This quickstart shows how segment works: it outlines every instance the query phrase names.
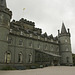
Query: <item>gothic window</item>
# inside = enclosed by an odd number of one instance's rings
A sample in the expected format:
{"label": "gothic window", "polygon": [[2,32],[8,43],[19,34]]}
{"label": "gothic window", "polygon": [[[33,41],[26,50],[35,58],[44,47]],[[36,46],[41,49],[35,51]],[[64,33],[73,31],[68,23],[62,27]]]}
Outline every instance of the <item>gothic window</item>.
{"label": "gothic window", "polygon": [[21,45],[23,45],[23,40],[19,40],[19,45],[23,46]]}
{"label": "gothic window", "polygon": [[8,39],[8,44],[11,44],[12,42],[12,38],[10,36]]}
{"label": "gothic window", "polygon": [[22,55],[21,51],[18,55],[18,62],[21,63],[22,63]]}
{"label": "gothic window", "polygon": [[6,63],[10,63],[11,59],[11,54],[9,53],[5,53],[5,61]]}
{"label": "gothic window", "polygon": [[29,54],[29,63],[32,63],[32,54]]}

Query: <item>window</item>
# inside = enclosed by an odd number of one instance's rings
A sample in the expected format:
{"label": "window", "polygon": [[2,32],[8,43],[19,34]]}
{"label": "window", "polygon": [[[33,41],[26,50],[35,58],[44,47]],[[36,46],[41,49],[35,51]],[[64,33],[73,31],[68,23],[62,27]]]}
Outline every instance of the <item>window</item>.
{"label": "window", "polygon": [[51,39],[51,42],[53,42],[53,39]]}
{"label": "window", "polygon": [[12,38],[10,36],[8,39],[8,44],[11,44],[12,42]]}
{"label": "window", "polygon": [[45,41],[47,41],[47,38],[45,38]]}
{"label": "window", "polygon": [[10,29],[10,33],[12,33],[12,29]]}
{"label": "window", "polygon": [[32,37],[32,34],[30,34],[30,37]]}
{"label": "window", "polygon": [[45,50],[47,50],[47,45],[45,45]]}
{"label": "window", "polygon": [[18,62],[21,63],[22,63],[22,55],[21,51],[18,55]]}
{"label": "window", "polygon": [[38,36],[38,39],[40,39],[40,36]]}
{"label": "window", "polygon": [[6,63],[10,63],[11,59],[11,54],[9,53],[5,53],[5,61]]}
{"label": "window", "polygon": [[32,63],[32,54],[29,54],[29,63]]}
{"label": "window", "polygon": [[53,51],[53,46],[51,46],[51,51]]}
{"label": "window", "polygon": [[66,48],[66,51],[68,51],[68,48]]}
{"label": "window", "polygon": [[23,40],[19,40],[19,45],[23,45]]}
{"label": "window", "polygon": [[29,45],[30,48],[32,48],[32,42],[30,42]]}
{"label": "window", "polygon": [[38,49],[40,49],[40,44],[38,44]]}
{"label": "window", "polygon": [[23,34],[22,30],[20,35],[24,35]]}
{"label": "window", "polygon": [[69,63],[69,57],[66,57],[67,63]]}

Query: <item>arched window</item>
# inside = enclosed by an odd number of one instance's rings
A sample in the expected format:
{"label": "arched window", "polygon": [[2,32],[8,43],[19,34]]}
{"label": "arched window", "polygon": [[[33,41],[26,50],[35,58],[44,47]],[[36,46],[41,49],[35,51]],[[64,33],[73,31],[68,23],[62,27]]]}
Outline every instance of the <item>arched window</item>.
{"label": "arched window", "polygon": [[29,63],[32,63],[32,54],[29,54]]}
{"label": "arched window", "polygon": [[21,63],[22,63],[22,55],[21,51],[18,55],[18,62]]}
{"label": "arched window", "polygon": [[10,63],[11,59],[11,54],[9,53],[5,53],[5,61],[6,63]]}

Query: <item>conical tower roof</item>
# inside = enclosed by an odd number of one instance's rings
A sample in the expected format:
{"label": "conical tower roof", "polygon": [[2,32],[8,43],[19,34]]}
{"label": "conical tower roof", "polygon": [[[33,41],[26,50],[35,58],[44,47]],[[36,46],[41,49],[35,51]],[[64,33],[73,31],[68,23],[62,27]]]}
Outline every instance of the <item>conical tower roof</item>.
{"label": "conical tower roof", "polygon": [[62,34],[67,33],[66,28],[63,22],[62,25],[61,32]]}
{"label": "conical tower roof", "polygon": [[7,8],[6,1],[7,0],[0,0],[0,6],[2,6],[6,8]]}

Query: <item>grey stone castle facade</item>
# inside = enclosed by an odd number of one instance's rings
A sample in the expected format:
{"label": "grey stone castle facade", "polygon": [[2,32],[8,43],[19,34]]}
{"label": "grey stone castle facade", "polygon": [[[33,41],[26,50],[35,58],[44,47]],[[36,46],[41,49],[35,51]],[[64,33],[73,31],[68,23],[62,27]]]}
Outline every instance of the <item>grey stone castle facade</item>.
{"label": "grey stone castle facade", "polygon": [[23,19],[23,18],[18,21],[13,20],[11,23],[10,20],[12,16],[12,12],[7,8],[6,4],[6,0],[0,0],[0,68],[1,68],[7,65],[16,66],[22,66],[30,64],[36,64],[53,65],[71,65],[73,64],[72,59],[71,45],[70,38],[70,33],[69,28],[67,31],[63,22],[62,24],[61,33],[58,29],[58,35],[55,37],[53,37],[52,33],[49,37],[47,34],[47,33],[42,34],[42,30],[38,28],[35,27],[35,23],[31,21],[29,21],[25,19]]}

